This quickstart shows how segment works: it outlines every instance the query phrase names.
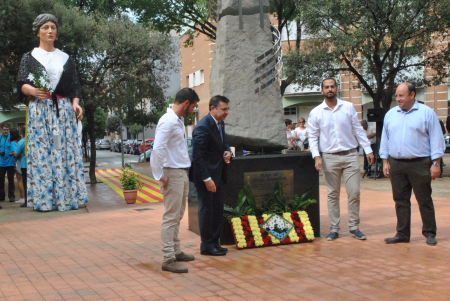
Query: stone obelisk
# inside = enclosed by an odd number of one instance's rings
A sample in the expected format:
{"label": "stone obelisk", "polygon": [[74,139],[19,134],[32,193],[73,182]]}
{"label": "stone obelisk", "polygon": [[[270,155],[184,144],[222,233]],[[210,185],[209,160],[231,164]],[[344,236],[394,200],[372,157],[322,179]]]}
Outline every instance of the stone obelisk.
{"label": "stone obelisk", "polygon": [[[279,150],[287,148],[287,140],[283,114],[282,99],[278,80],[273,77],[276,73],[277,53],[270,53],[259,61],[254,60],[274,47],[268,12],[269,0],[247,0],[219,0],[218,7],[218,21],[217,34],[210,81],[210,96],[223,95],[230,99],[230,113],[226,120],[226,131],[229,145],[240,149],[260,151]],[[266,77],[255,83],[255,81],[263,75]],[[271,83],[260,89],[263,85],[268,83],[272,79]],[[273,69],[273,73],[266,75]]]}

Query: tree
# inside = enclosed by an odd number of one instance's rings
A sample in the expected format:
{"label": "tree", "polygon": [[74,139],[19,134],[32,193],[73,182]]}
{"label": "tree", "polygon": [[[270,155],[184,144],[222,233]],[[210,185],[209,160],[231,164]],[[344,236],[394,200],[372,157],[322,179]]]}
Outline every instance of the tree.
{"label": "tree", "polygon": [[[95,122],[94,126],[95,136],[99,138],[104,137],[105,133],[107,114],[102,108],[98,107],[95,112],[94,114],[95,118]],[[82,140],[85,150],[85,156],[87,159],[87,148],[86,146],[88,138],[88,128],[89,126],[86,118],[83,118],[82,121],[83,130],[82,133]],[[93,148],[94,142],[92,142],[91,145]]]}
{"label": "tree", "polygon": [[119,131],[120,125],[120,118],[117,116],[111,116],[106,119],[106,130],[111,133],[118,131]]}
{"label": "tree", "polygon": [[134,135],[138,135],[139,133],[143,131],[143,126],[135,123],[136,124],[132,124],[128,129],[130,133]]}
{"label": "tree", "polygon": [[[38,45],[38,40],[31,31],[31,25],[35,17],[44,11],[55,15],[59,19],[58,38],[55,46],[72,56],[75,60],[82,87],[81,104],[84,108],[84,113],[91,142],[96,140],[95,122],[97,107],[115,112],[120,108],[127,108],[128,116],[134,115],[142,119],[152,120],[150,115],[164,98],[162,94],[167,80],[167,73],[172,67],[172,49],[170,37],[147,29],[141,25],[133,23],[126,15],[108,16],[95,12],[87,15],[77,7],[64,5],[62,0],[26,0],[20,1],[6,0],[0,2],[0,25],[5,25],[7,32],[1,30],[0,35],[4,42],[0,47],[0,81],[1,89],[0,105],[4,108],[14,109],[15,102],[10,96],[14,94],[15,80],[21,56]],[[95,172],[96,150],[91,147],[90,178],[92,183],[96,182]],[[144,107],[150,109],[150,113],[142,112]],[[129,83],[126,91],[124,83]]]}
{"label": "tree", "polygon": [[[293,77],[295,82],[302,88],[320,84],[322,78],[336,76],[343,73],[354,76],[372,97],[375,109],[382,107],[385,111],[389,110],[396,87],[400,82],[411,81],[419,85],[440,84],[447,75],[446,70],[449,53],[448,44],[439,42],[448,42],[449,1],[439,1],[415,0],[408,1],[391,0],[320,0],[316,1],[299,2],[299,7],[302,12],[302,18],[309,35],[314,37],[303,43],[301,51],[289,53],[285,58],[284,66],[287,75]],[[417,76],[417,68],[433,69],[433,72],[426,72],[424,77]],[[381,132],[382,122],[377,127],[378,139]],[[371,79],[376,85],[370,84]]]}

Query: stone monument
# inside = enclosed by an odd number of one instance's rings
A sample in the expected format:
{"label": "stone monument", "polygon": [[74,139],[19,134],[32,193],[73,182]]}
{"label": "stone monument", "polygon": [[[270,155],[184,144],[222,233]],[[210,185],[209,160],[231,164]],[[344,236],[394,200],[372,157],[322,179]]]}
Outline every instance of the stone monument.
{"label": "stone monument", "polygon": [[219,0],[218,7],[218,20],[217,35],[211,73],[210,88],[211,96],[218,95],[223,95],[230,99],[230,113],[226,120],[226,132],[229,145],[240,149],[260,151],[280,150],[287,148],[287,141],[283,114],[282,99],[278,80],[281,67],[281,44],[279,32],[271,26],[268,13],[269,9],[269,0]]}

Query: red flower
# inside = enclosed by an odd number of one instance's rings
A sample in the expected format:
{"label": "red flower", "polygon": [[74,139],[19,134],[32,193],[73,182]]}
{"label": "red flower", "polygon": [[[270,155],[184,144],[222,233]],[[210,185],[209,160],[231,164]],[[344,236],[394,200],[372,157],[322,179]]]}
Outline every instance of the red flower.
{"label": "red flower", "polygon": [[245,216],[241,217],[241,220],[244,221],[248,221],[248,216]]}
{"label": "red flower", "polygon": [[292,214],[298,214],[298,212],[297,211],[293,211]]}
{"label": "red flower", "polygon": [[301,230],[301,234],[304,235],[305,235],[305,231],[303,230]]}
{"label": "red flower", "polygon": [[250,240],[248,243],[247,241],[247,246],[250,247],[252,246],[252,242]]}
{"label": "red flower", "polygon": [[260,229],[260,232],[262,235],[265,231],[266,230]]}
{"label": "red flower", "polygon": [[272,240],[271,237],[271,236],[268,235],[267,238],[270,242]]}
{"label": "red flower", "polygon": [[304,224],[302,223],[300,223],[299,227],[303,228],[304,226]]}
{"label": "red flower", "polygon": [[242,225],[246,227],[247,225],[248,227],[248,222],[244,221],[243,219],[242,221]]}
{"label": "red flower", "polygon": [[244,231],[244,235],[247,236],[250,234],[246,231]]}
{"label": "red flower", "polygon": [[301,232],[301,230],[300,229],[296,229],[297,234],[300,234]]}
{"label": "red flower", "polygon": [[253,237],[252,236],[249,240],[250,242],[254,242],[255,241]]}
{"label": "red flower", "polygon": [[264,223],[264,219],[260,219],[259,222],[259,224],[263,225],[262,224]]}

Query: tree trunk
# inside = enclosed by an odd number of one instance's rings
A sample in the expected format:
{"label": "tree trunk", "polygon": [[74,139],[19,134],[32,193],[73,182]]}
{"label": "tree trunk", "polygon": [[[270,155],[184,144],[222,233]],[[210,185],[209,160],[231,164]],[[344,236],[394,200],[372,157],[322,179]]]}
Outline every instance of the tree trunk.
{"label": "tree trunk", "polygon": [[88,128],[89,138],[91,142],[91,153],[90,162],[89,175],[91,184],[97,183],[96,179],[95,170],[96,161],[95,134],[95,122],[94,113],[96,109],[96,107],[92,105],[86,105],[85,108],[85,116],[86,114]]}

